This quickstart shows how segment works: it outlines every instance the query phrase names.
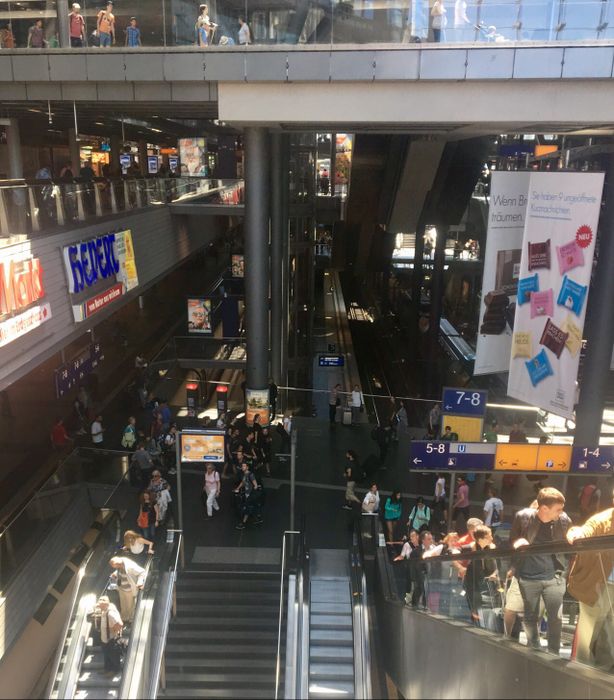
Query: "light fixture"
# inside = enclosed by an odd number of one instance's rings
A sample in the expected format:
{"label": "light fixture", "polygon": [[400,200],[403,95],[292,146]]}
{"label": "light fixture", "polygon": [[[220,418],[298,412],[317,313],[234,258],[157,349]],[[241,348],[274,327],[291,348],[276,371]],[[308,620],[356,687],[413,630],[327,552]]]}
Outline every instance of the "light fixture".
{"label": "light fixture", "polygon": [[162,130],[153,127],[149,127],[150,130],[157,133],[162,133]]}
{"label": "light fixture", "polygon": [[75,131],[75,141],[78,142],[80,141],[79,135],[77,118],[76,103],[74,100],[73,102],[74,125]]}
{"label": "light fixture", "polygon": [[48,100],[48,123],[51,125],[53,122],[51,109],[50,104],[50,100]]}

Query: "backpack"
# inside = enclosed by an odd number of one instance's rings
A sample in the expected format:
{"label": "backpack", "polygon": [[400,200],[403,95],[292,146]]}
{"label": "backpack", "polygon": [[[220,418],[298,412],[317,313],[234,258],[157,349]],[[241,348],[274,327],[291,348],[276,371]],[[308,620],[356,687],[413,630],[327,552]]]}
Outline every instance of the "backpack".
{"label": "backpack", "polygon": [[147,511],[143,511],[141,510],[137,519],[137,524],[139,528],[147,528],[149,525],[149,515]]}
{"label": "backpack", "polygon": [[491,526],[500,524],[501,520],[500,512],[495,505],[494,503],[491,518]]}

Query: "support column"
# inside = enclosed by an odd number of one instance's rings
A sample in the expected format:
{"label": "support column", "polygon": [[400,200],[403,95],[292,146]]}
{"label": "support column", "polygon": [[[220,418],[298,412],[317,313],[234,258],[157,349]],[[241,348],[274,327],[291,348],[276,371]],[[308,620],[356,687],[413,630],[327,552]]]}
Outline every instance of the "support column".
{"label": "support column", "polygon": [[139,149],[139,166],[141,174],[145,178],[148,174],[147,145],[147,141],[139,141],[138,147]]}
{"label": "support column", "polygon": [[118,176],[121,174],[120,157],[120,153],[122,144],[120,136],[113,134],[110,138],[110,172],[112,176]]}
{"label": "support column", "polygon": [[442,307],[444,286],[445,245],[448,233],[448,225],[438,224],[433,270],[431,281],[430,316],[429,331],[430,339],[429,388],[434,395],[437,390],[437,367],[439,331]]}
{"label": "support column", "polygon": [[268,307],[269,283],[269,197],[268,174],[268,135],[266,129],[259,127],[248,127],[244,133],[245,155],[245,284],[246,306],[247,348],[247,390],[262,390],[268,387],[269,370],[268,365],[269,331],[268,323],[269,311]]}
{"label": "support column", "polygon": [[80,148],[79,143],[77,140],[77,134],[74,128],[68,128],[68,142],[70,157],[70,161],[72,165],[73,173],[75,176],[79,176],[80,168]]}
{"label": "support column", "polygon": [[598,257],[594,280],[589,297],[588,322],[586,330],[587,350],[583,368],[579,405],[576,412],[576,424],[574,444],[585,446],[595,446],[599,444],[608,377],[614,340],[614,317],[611,306],[611,301],[614,297],[614,276],[611,272],[614,268],[614,157],[610,157],[607,163],[604,190],[605,205],[601,215],[599,224]]}
{"label": "support column", "polygon": [[[17,119],[11,117],[6,128],[8,164],[8,170],[9,178],[19,180],[24,178],[19,124]],[[10,207],[6,199],[4,203],[9,210],[3,213],[3,219],[8,216],[7,226],[9,231],[13,233],[26,233],[26,204],[27,200],[25,188],[16,188],[9,193],[12,200],[12,206]],[[2,224],[4,229],[4,220]]]}
{"label": "support column", "polygon": [[[281,355],[281,385],[288,386],[288,343],[289,321],[289,293],[290,289],[289,266],[289,189],[287,179],[289,175],[289,161],[290,147],[289,136],[285,135],[282,138],[282,165],[283,177],[282,202],[282,221],[283,225],[282,236],[282,251],[281,255],[282,261],[282,300]],[[285,411],[288,404],[287,391],[281,391],[280,396],[280,404]]]}
{"label": "support column", "polygon": [[336,167],[336,133],[332,133],[331,136],[330,163],[330,168],[329,172],[330,178],[330,192],[331,196],[335,196]]}
{"label": "support column", "polygon": [[56,6],[57,8],[57,27],[60,46],[62,48],[70,48],[69,22],[68,17],[69,13],[68,0],[57,0]]}
{"label": "support column", "polygon": [[10,118],[6,127],[9,175],[9,179],[23,179],[23,165],[21,149],[19,122],[14,118]]}
{"label": "support column", "polygon": [[283,189],[284,181],[282,162],[282,133],[273,133],[271,137],[271,308],[270,312],[271,328],[271,376],[276,385],[281,385],[282,339],[283,292],[282,267],[283,238],[284,232],[283,209]]}

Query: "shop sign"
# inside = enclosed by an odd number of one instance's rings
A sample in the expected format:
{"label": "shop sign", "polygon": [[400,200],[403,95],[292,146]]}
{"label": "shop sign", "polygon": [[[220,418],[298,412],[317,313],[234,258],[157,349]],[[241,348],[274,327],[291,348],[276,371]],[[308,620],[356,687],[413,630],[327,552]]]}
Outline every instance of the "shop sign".
{"label": "shop sign", "polygon": [[33,305],[45,297],[45,292],[43,282],[43,268],[38,258],[17,256],[4,259],[0,262],[0,347],[9,343],[39,326],[51,317],[51,310],[49,303]]}
{"label": "shop sign", "polygon": [[121,296],[124,292],[123,284],[119,283],[101,293],[86,301],[84,305],[85,309],[85,318],[89,317],[101,310]]}
{"label": "shop sign", "polygon": [[69,283],[69,293],[78,294],[86,288],[92,287],[100,280],[115,276],[119,271],[119,263],[115,257],[115,234],[109,234],[75,245],[71,245],[64,248],[64,255]]}

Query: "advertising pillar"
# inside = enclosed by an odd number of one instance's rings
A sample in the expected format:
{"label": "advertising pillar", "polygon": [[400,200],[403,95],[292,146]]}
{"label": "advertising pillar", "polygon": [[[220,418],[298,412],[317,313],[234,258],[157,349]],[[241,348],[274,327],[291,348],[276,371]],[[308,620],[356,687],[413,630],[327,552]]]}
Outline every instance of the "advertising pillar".
{"label": "advertising pillar", "polygon": [[268,134],[264,128],[248,127],[244,134],[246,171],[245,186],[245,277],[247,344],[247,422],[250,423],[250,403],[260,406],[262,390],[266,396],[265,404],[268,414],[269,340],[269,251],[268,247],[269,239]]}

